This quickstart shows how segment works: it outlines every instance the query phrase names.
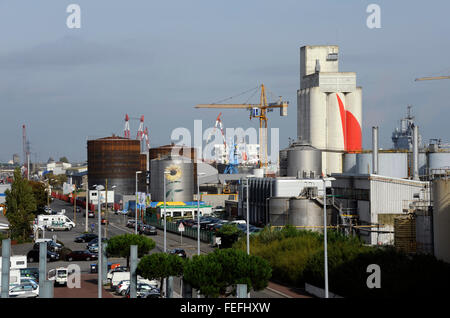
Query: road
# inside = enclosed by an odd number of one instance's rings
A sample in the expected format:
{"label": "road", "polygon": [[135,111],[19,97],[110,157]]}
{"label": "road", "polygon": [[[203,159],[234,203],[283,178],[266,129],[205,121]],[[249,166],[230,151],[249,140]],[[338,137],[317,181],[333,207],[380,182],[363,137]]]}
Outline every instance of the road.
{"label": "road", "polygon": [[[58,200],[54,200],[51,204],[52,209],[58,211],[65,209],[65,215],[76,222],[76,227],[69,231],[45,232],[45,237],[52,238],[55,234],[57,240],[61,241],[66,247],[72,250],[82,250],[86,249],[86,243],[75,243],[74,238],[86,231],[86,218],[83,217],[84,209],[74,216],[73,207],[70,203]],[[181,236],[176,234],[167,232],[166,238],[167,242],[167,250],[178,248],[183,248],[189,257],[197,254],[197,241],[183,236],[183,244],[181,244]],[[108,238],[126,233],[134,233],[134,229],[126,228],[126,224],[129,217],[121,215],[115,215],[111,211],[107,217],[109,221],[106,235]],[[272,287],[258,292],[251,291],[251,298],[284,298],[288,296],[276,291]],[[158,230],[157,236],[149,236],[156,242],[156,248],[149,253],[163,252],[164,240],[163,230]],[[26,255],[28,251],[32,248],[33,242],[19,245],[12,245],[12,251],[13,255]],[[70,263],[79,265],[82,274],[86,274],[90,273],[90,264],[97,261],[79,261]],[[69,262],[63,261],[47,262],[47,270],[53,269],[59,267],[65,267],[69,265]],[[98,229],[97,214],[95,218],[88,218],[88,228],[90,232],[92,224],[94,227],[94,233],[98,233]],[[208,244],[201,242],[200,249],[202,254],[209,253],[215,249]],[[126,266],[126,259],[120,258],[110,258],[107,262],[118,263]],[[179,291],[181,287],[180,279],[174,280],[174,290]],[[37,263],[29,263],[28,267],[37,267],[40,265]],[[105,226],[102,224],[102,237],[105,237]],[[5,218],[1,215],[0,222],[7,223]]]}

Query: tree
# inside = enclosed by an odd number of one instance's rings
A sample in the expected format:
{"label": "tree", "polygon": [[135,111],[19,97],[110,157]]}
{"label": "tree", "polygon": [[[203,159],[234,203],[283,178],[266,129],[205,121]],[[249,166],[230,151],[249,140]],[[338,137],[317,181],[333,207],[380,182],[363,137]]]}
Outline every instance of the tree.
{"label": "tree", "polygon": [[63,183],[67,181],[67,176],[63,174],[59,175],[54,175],[53,172],[51,172],[45,175],[49,183],[52,187],[57,187],[61,188],[63,184]]}
{"label": "tree", "polygon": [[267,261],[257,256],[249,255],[241,250],[233,249],[224,249],[220,250],[216,250],[212,253],[200,256],[196,255],[184,265],[184,279],[188,282],[195,288],[208,297],[228,296],[236,294],[236,284],[247,284],[249,290],[260,290],[266,288],[271,275],[271,269]]}
{"label": "tree", "polygon": [[242,231],[239,230],[236,224],[225,224],[217,231],[216,236],[221,238],[221,241],[220,248],[228,248],[232,247],[233,243],[237,241]]}
{"label": "tree", "polygon": [[20,168],[16,168],[14,172],[14,180],[10,189],[5,190],[6,198],[6,202],[7,211],[6,216],[10,224],[11,236],[12,239],[21,239],[26,240],[32,232],[32,223],[34,219],[34,216],[32,212],[36,210],[36,202],[31,185],[22,177]]}
{"label": "tree", "polygon": [[156,246],[155,242],[151,239],[137,234],[125,234],[123,235],[115,236],[108,240],[106,252],[110,255],[117,257],[123,257],[127,259],[127,267],[129,267],[130,247],[132,245],[138,245],[138,257],[141,257],[145,255]]}
{"label": "tree", "polygon": [[46,187],[43,183],[34,181],[28,181],[30,186],[32,187],[33,194],[36,202],[36,210],[37,214],[44,212],[44,208],[47,204],[47,196],[48,196]]}
{"label": "tree", "polygon": [[180,257],[176,255],[163,253],[155,253],[153,254],[144,256],[140,261],[137,267],[137,274],[147,279],[159,279],[161,283],[160,294],[162,294],[163,288],[163,279],[170,276],[181,276],[183,272],[184,261]]}
{"label": "tree", "polygon": [[67,157],[64,156],[60,158],[59,161],[65,163],[69,163],[69,159],[68,161]]}

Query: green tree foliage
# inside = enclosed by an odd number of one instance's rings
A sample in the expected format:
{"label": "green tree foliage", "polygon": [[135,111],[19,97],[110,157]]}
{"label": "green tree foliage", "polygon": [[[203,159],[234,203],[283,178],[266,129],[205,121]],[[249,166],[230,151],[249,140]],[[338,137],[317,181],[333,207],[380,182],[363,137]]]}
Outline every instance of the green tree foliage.
{"label": "green tree foliage", "polygon": [[[328,245],[328,255],[329,287],[332,292],[345,297],[372,297],[391,298],[405,296],[422,297],[426,290],[427,296],[431,295],[438,296],[446,293],[447,283],[450,279],[450,264],[439,261],[433,256],[419,255],[405,255],[392,248],[369,246],[364,245],[357,236],[347,237],[341,233],[330,229],[327,233]],[[324,286],[324,236],[318,233],[304,230],[297,230],[292,227],[286,227],[280,230],[265,228],[258,236],[251,236],[250,249],[252,254],[260,256],[269,262],[273,270],[273,278],[289,285],[303,288],[305,282],[318,286]],[[381,289],[368,289],[367,284],[367,278],[371,275],[367,271],[367,267],[372,264],[378,264],[381,269]],[[233,246],[243,251],[246,249],[245,237],[236,242]]]}
{"label": "green tree foliage", "polygon": [[238,229],[236,224],[225,224],[217,231],[216,236],[221,238],[221,241],[220,248],[228,248],[232,247],[233,243],[237,241],[242,232]]}
{"label": "green tree foliage", "polygon": [[115,236],[108,240],[106,251],[109,255],[117,257],[122,257],[127,259],[127,267],[129,267],[130,247],[132,245],[138,245],[138,257],[142,257],[155,247],[155,243],[152,239],[136,234],[125,234],[123,235]]}
{"label": "green tree foliage", "polygon": [[33,193],[36,203],[36,214],[39,214],[44,212],[44,208],[47,204],[47,191],[46,187],[43,183],[34,181],[28,181],[30,185],[32,188]]}
{"label": "green tree foliage", "polygon": [[68,161],[67,157],[64,156],[60,158],[59,161],[65,163],[69,163],[69,159]]}
{"label": "green tree foliage", "polygon": [[216,250],[212,253],[200,256],[196,255],[190,260],[186,264],[184,268],[184,278],[192,286],[208,297],[228,296],[236,294],[236,284],[247,284],[249,290],[260,290],[266,288],[271,275],[271,267],[267,261],[257,256],[247,254],[240,250],[231,248],[229,249]]}
{"label": "green tree foliage", "polygon": [[[323,243],[320,234],[314,232],[301,230],[300,231],[293,227],[288,226],[280,230],[267,227],[257,235],[250,237],[250,250],[252,255],[257,255],[268,261],[273,271],[272,276],[277,280],[301,286],[304,284],[303,272],[309,257],[319,249]],[[246,251],[246,238],[242,237],[232,246],[243,251]]]}
{"label": "green tree foliage", "polygon": [[155,253],[153,254],[144,256],[140,261],[137,267],[137,274],[147,279],[156,279],[160,280],[161,284],[160,292],[162,293],[164,287],[163,284],[163,278],[171,276],[181,276],[183,272],[184,261],[180,257],[176,255],[163,253]]}
{"label": "green tree foliage", "polygon": [[62,188],[63,183],[67,181],[67,176],[64,174],[59,175],[55,175],[51,172],[45,175],[50,185],[55,188]]}
{"label": "green tree foliage", "polygon": [[[408,255],[398,251],[392,247],[382,248],[367,247],[358,253],[347,251],[342,254],[333,248],[329,252],[329,287],[332,292],[345,297],[358,298],[388,298],[409,297],[413,298],[434,297],[441,297],[448,293],[448,283],[450,279],[450,264],[437,260],[433,255]],[[305,277],[311,284],[322,286],[324,282],[323,271],[323,249],[321,256],[319,252],[312,257],[305,270]],[[367,267],[372,264],[379,265],[381,272],[380,278],[381,288],[367,288],[367,279],[371,273],[367,273]]]}
{"label": "green tree foliage", "polygon": [[5,190],[6,198],[6,202],[7,211],[6,216],[10,225],[11,235],[11,239],[27,240],[32,232],[32,223],[34,219],[34,215],[32,212],[36,210],[36,201],[33,194],[33,190],[29,183],[22,176],[19,168],[16,168],[14,172],[14,180],[10,189]]}

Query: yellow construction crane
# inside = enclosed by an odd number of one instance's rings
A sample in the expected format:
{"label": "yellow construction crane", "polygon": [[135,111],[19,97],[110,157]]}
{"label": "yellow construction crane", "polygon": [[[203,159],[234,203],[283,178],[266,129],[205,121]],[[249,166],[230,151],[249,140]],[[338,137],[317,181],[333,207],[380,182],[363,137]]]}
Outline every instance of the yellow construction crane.
{"label": "yellow construction crane", "polygon": [[419,81],[434,80],[446,79],[450,79],[450,76],[438,76],[436,77],[428,77],[416,78],[415,81]]}
{"label": "yellow construction crane", "polygon": [[282,101],[281,95],[278,102],[272,103],[268,103],[265,90],[265,87],[262,83],[261,87],[260,104],[199,104],[195,106],[195,108],[226,109],[245,109],[250,110],[250,119],[255,118],[259,118],[260,125],[259,130],[259,141],[260,145],[259,152],[259,167],[267,167],[267,121],[268,121],[267,114],[268,111],[273,111],[274,108],[280,108],[280,116],[287,116],[287,112],[288,102]]}

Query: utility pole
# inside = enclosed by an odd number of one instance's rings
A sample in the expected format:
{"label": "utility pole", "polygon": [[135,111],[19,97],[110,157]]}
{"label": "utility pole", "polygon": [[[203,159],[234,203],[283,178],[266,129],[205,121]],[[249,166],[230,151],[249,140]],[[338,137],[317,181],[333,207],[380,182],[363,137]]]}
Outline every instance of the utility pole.
{"label": "utility pole", "polygon": [[74,222],[76,225],[76,186],[74,186],[73,196],[74,206]]}
{"label": "utility pole", "polygon": [[88,222],[89,204],[88,198],[89,194],[89,190],[88,181],[86,181],[86,194],[85,192],[86,197],[85,214],[85,232],[88,232]]}
{"label": "utility pole", "polygon": [[105,225],[104,229],[105,238],[107,238],[107,224],[108,206],[108,179],[106,179],[105,182],[105,200],[106,204],[105,219]]}

